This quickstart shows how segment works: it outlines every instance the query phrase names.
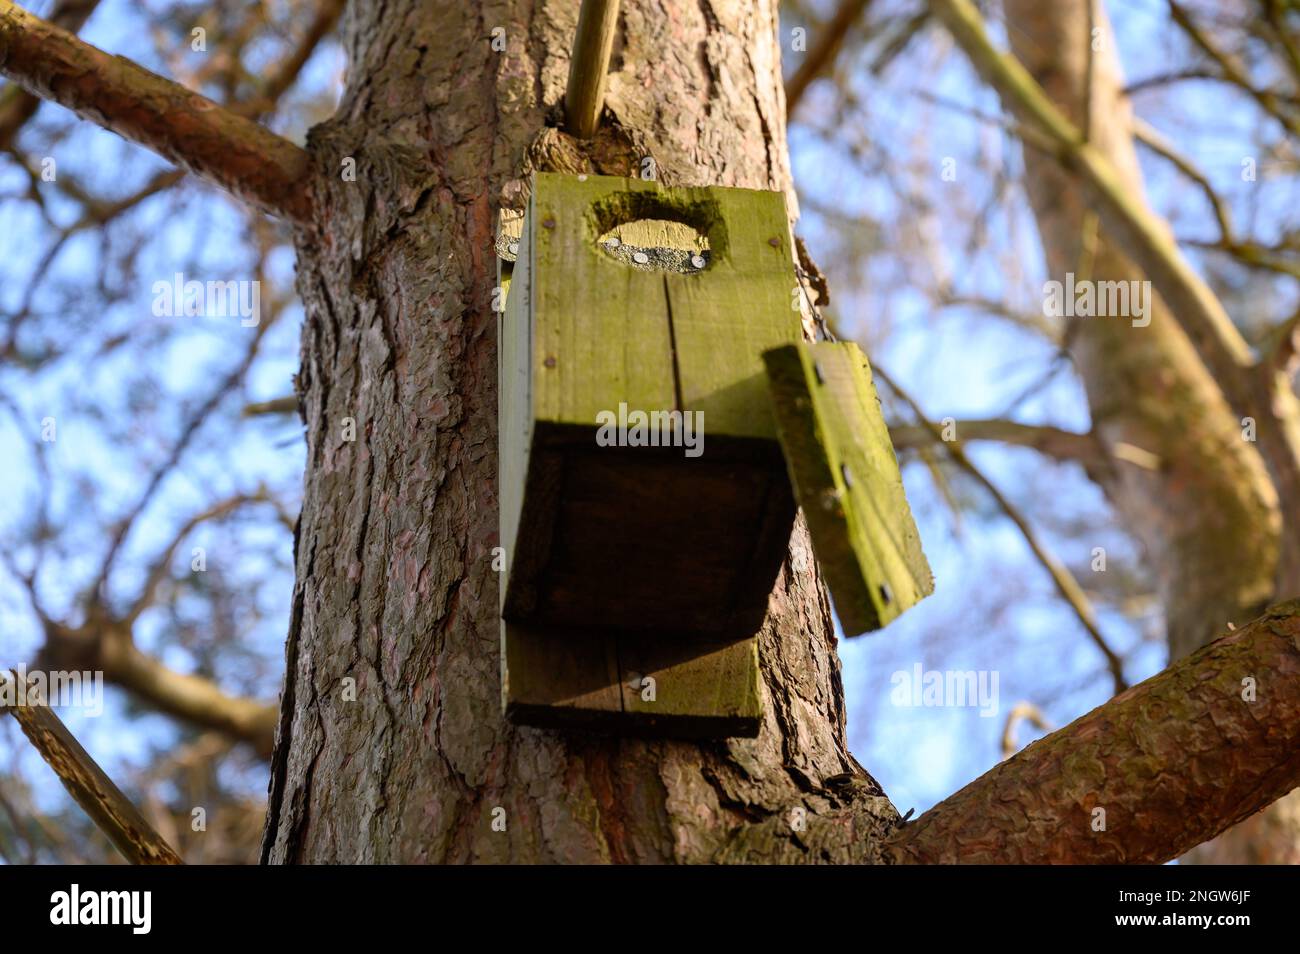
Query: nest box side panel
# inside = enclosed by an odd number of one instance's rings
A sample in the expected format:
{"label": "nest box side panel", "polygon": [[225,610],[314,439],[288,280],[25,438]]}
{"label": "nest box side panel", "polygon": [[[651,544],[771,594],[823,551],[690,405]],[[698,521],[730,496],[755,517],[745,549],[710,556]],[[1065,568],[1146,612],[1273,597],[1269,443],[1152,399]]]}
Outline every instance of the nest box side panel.
{"label": "nest box side panel", "polygon": [[763,714],[760,692],[757,638],[696,643],[686,652],[671,642],[629,635],[619,637],[618,654],[623,676],[622,690],[627,732],[681,738],[757,737]]}
{"label": "nest box side panel", "polygon": [[521,534],[520,529],[533,440],[533,421],[530,366],[531,342],[530,300],[531,244],[527,218],[518,240],[516,259],[511,270],[511,291],[507,296],[498,326],[498,485],[500,544],[506,553],[506,565],[500,588],[503,605],[510,580],[516,575],[518,562],[522,559],[524,566],[538,558],[536,545],[530,548],[529,542],[545,536],[545,527]]}
{"label": "nest box side panel", "polygon": [[816,556],[828,583],[845,632],[850,636],[882,627],[933,591],[933,578],[903,488],[901,475],[865,357],[854,342],[787,345],[764,354],[770,381],[772,403],[796,495],[808,521]]}

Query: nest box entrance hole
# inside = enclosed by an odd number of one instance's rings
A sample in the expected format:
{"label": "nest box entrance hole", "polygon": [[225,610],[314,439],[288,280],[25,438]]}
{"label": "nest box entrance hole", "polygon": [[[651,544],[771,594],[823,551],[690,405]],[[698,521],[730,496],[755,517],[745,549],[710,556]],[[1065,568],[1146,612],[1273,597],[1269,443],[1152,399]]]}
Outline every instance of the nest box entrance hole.
{"label": "nest box entrance hole", "polygon": [[695,274],[705,271],[726,244],[725,224],[717,204],[706,200],[674,201],[669,196],[644,192],[628,192],[609,196],[592,204],[589,225],[598,236],[596,244],[603,253],[618,262],[639,270]]}

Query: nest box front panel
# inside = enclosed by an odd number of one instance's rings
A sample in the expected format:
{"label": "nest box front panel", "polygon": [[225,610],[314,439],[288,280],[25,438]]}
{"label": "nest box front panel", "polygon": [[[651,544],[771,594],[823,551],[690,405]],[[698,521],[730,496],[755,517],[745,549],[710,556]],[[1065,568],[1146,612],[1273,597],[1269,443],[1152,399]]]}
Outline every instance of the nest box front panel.
{"label": "nest box front panel", "polygon": [[[508,499],[518,514],[503,517],[503,539],[512,556],[503,613],[510,620],[559,625],[655,630],[661,639],[702,635],[748,638],[760,627],[796,512],[778,442],[761,357],[763,351],[800,338],[799,314],[792,307],[795,274],[782,195],[724,188],[668,189],[641,180],[538,174],[524,225],[505,318],[502,375],[518,419],[503,422],[503,480],[523,480],[522,494]],[[674,233],[695,236],[695,250],[633,244]],[[601,420],[619,422],[615,443],[598,441]],[[664,446],[638,446],[638,440],[658,443],[672,426],[683,428]],[[651,422],[636,434],[637,414]]]}
{"label": "nest box front panel", "polygon": [[803,343],[795,271],[782,195],[733,189],[667,189],[639,180],[538,174],[518,240],[501,239],[516,257],[499,333],[501,542],[508,555],[502,593],[503,708],[511,720],[527,725],[694,738],[755,736],[763,719],[757,637],[786,550],[798,500],[806,512],[815,550],[847,633],[879,628],[928,593],[932,584],[865,358],[854,345]]}

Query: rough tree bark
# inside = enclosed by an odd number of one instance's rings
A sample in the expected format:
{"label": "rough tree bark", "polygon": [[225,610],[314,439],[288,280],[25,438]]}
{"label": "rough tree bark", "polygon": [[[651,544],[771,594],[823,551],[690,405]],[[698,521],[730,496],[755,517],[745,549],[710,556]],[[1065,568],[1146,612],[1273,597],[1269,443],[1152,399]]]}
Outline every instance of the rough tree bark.
{"label": "rough tree bark", "polygon": [[[897,813],[848,753],[839,667],[826,596],[812,568],[806,535],[799,529],[774,593],[760,642],[767,720],[757,740],[709,744],[584,738],[509,726],[500,715],[497,576],[490,563],[497,535],[494,222],[499,205],[520,206],[531,165],[635,174],[650,156],[665,184],[719,184],[790,191],[774,5],[627,0],[609,84],[607,129],[584,156],[571,140],[547,126],[561,102],[578,5],[568,1],[470,3],[351,4],[343,28],[352,68],[337,116],[312,134],[310,147],[327,179],[315,231],[299,239],[299,289],[307,309],[299,387],[308,428],[309,456],[282,721],[273,774],[265,858],[271,862],[698,861],[757,853],[771,862],[808,856],[788,820],[797,805],[814,819],[852,804],[854,818],[819,850],[828,861],[860,857],[895,824]],[[356,160],[356,181],[340,177],[345,156]],[[357,680],[356,703],[343,701],[346,678]],[[505,832],[493,831],[494,809],[504,809]],[[355,420],[356,442],[343,439],[346,420]],[[507,49],[493,50],[494,30]]]}
{"label": "rough tree bark", "polygon": [[[1273,606],[1261,618],[1218,640],[1005,761],[898,832],[886,845],[885,856],[896,863],[1162,863],[1255,813],[1261,801],[1278,798],[1294,788],[1300,765],[1300,601]],[[1141,790],[1142,798],[1126,797]]]}
{"label": "rough tree bark", "polygon": [[[1110,448],[1123,443],[1154,453],[1160,464],[1150,469],[1120,460],[1104,488],[1145,549],[1166,615],[1171,659],[1181,658],[1211,638],[1228,622],[1240,623],[1255,616],[1265,602],[1300,592],[1300,580],[1279,579],[1279,552],[1283,521],[1273,480],[1256,445],[1243,439],[1241,420],[1166,304],[1155,294],[1151,324],[1138,328],[1123,320],[1078,320],[1070,326],[1070,351],[1086,388],[1095,434]],[[1030,0],[1005,0],[1011,48],[1054,102],[1119,171],[1132,201],[1145,203],[1145,190],[1134,144],[1133,119],[1109,21],[1098,2],[1090,22],[1088,0],[1063,0],[1048,5]],[[1103,226],[1094,236],[1086,192],[1054,156],[1026,147],[1028,187],[1051,277],[1062,281],[1066,272],[1101,281],[1141,280],[1146,277]],[[1188,860],[1300,862],[1300,798],[1292,795]],[[1096,51],[1090,38],[1093,24],[1103,32]]]}

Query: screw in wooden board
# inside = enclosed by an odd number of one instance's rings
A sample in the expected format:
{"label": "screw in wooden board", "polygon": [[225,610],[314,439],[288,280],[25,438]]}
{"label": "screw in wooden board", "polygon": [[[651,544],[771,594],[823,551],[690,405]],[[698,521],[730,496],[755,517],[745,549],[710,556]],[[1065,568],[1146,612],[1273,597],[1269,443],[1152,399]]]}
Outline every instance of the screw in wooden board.
{"label": "screw in wooden board", "polygon": [[847,464],[841,464],[841,473],[846,489],[852,489],[853,485],[853,478]]}
{"label": "screw in wooden board", "polygon": [[696,255],[691,258],[691,263],[695,268],[700,269],[704,268],[706,261],[701,255]]}
{"label": "screw in wooden board", "polygon": [[649,257],[645,252],[639,251],[635,251],[632,256],[634,261],[639,264],[647,264],[649,261]]}
{"label": "screw in wooden board", "polygon": [[542,221],[542,226],[547,229],[554,229],[556,225],[555,217],[548,217]]}
{"label": "screw in wooden board", "polygon": [[517,255],[519,251],[519,243],[515,242],[509,243],[509,250],[511,254]]}
{"label": "screw in wooden board", "polygon": [[557,362],[555,356],[548,356],[544,361],[544,366],[549,369],[555,367]]}
{"label": "screw in wooden board", "polygon": [[621,240],[616,237],[610,237],[605,243],[606,247],[613,249],[621,246]]}
{"label": "screw in wooden board", "polygon": [[776,237],[773,237],[768,240],[769,245],[774,248],[779,248],[781,244],[780,239]]}

